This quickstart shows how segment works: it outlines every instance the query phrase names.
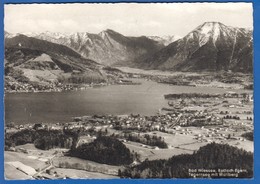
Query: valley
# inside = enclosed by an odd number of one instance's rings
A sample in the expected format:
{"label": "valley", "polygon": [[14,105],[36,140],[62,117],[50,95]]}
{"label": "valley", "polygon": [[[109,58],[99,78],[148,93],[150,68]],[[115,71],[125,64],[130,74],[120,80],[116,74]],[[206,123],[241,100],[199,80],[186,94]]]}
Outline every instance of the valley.
{"label": "valley", "polygon": [[[66,34],[49,32],[36,34],[11,34],[5,31],[5,92],[23,91],[27,92],[40,91],[60,91],[98,85],[107,85],[119,83],[123,79],[129,77],[128,73],[151,76],[156,75],[160,79],[156,80],[168,83],[170,79],[165,79],[167,75],[172,76],[204,75],[205,74],[209,76],[214,72],[214,76],[222,75],[233,75],[247,76],[245,80],[240,87],[245,86],[253,72],[252,45],[252,31],[242,28],[236,28],[225,25],[219,22],[205,22],[193,30],[182,38],[168,37],[128,37],[109,29],[96,34],[86,33],[76,33]],[[200,85],[204,84],[212,86],[227,87],[233,81],[220,81],[206,77],[203,79],[198,79],[202,84],[190,84],[193,85]],[[184,81],[178,84],[185,84],[188,79],[180,79]],[[227,83],[228,85],[223,85],[218,82]],[[248,85],[252,84],[250,81]]]}
{"label": "valley", "polygon": [[[109,29],[96,34],[84,32],[70,33],[56,33],[52,32],[15,34],[5,32],[5,92],[5,171],[7,179],[65,179],[90,178],[194,178],[189,169],[206,168],[204,169],[227,168],[235,170],[230,177],[249,178],[253,177],[253,155],[254,149],[253,134],[254,130],[253,95],[253,49],[252,30],[227,26],[218,22],[205,22],[181,38],[173,36],[163,37],[151,36],[129,37]],[[221,173],[215,172],[216,175],[209,177],[224,178]],[[236,171],[243,168],[242,172]]]}

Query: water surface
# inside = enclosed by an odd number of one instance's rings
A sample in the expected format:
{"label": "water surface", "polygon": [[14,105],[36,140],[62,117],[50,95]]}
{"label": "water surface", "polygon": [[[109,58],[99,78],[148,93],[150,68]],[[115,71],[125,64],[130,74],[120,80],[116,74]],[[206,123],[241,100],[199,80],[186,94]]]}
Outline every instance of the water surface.
{"label": "water surface", "polygon": [[175,93],[223,93],[231,90],[218,88],[179,86],[172,86],[164,84],[160,84],[150,81],[141,80],[142,84],[140,85],[114,85],[89,89],[82,91],[49,92],[33,93],[19,93],[5,94],[5,118],[6,122],[25,123],[50,122],[68,122],[72,120],[72,117],[97,114],[112,114],[117,115],[134,113],[132,114],[153,115],[157,113],[159,109],[167,106],[167,102],[164,98],[164,94]]}

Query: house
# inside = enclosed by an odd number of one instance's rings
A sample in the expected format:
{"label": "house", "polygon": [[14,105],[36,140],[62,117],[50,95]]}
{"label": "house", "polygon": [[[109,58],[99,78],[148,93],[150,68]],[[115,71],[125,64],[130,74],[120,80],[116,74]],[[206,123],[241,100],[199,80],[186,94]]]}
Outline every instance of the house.
{"label": "house", "polygon": [[33,129],[38,130],[44,129],[44,127],[42,123],[36,123],[35,125],[34,123]]}

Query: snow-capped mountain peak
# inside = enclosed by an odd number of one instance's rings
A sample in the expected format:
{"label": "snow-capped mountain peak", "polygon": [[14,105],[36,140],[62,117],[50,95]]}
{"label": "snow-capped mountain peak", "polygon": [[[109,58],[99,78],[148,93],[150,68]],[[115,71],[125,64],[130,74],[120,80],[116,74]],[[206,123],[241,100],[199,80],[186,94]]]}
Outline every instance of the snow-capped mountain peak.
{"label": "snow-capped mountain peak", "polygon": [[10,33],[6,31],[4,31],[4,37],[7,38],[12,38],[19,35],[18,33],[14,34]]}
{"label": "snow-capped mountain peak", "polygon": [[102,39],[105,39],[107,36],[107,31],[103,31],[101,32],[97,35],[101,36]]}
{"label": "snow-capped mountain peak", "polygon": [[181,70],[186,71],[201,71],[205,70],[216,71],[222,70],[243,71],[243,72],[252,71],[252,31],[242,28],[227,26],[218,22],[205,22],[196,28],[181,39],[177,40],[158,52],[144,59],[140,65],[149,69],[161,69],[165,70],[168,69],[179,71]]}
{"label": "snow-capped mountain peak", "polygon": [[114,63],[121,62],[126,62],[131,61],[138,57],[148,53],[156,51],[163,47],[162,45],[149,39],[143,39],[143,37],[128,37],[110,29],[108,29],[96,34],[85,32],[64,33],[56,32],[29,33],[25,33],[24,35],[46,41],[59,44],[64,45],[75,51],[84,57],[106,65],[110,65]]}
{"label": "snow-capped mountain peak", "polygon": [[192,39],[198,39],[199,45],[202,46],[206,44],[209,40],[212,40],[213,44],[216,45],[217,40],[221,39],[220,38],[224,39],[228,39],[230,37],[235,37],[238,31],[240,31],[240,29],[228,26],[225,26],[224,24],[217,22],[205,22],[187,35],[186,38],[187,40]]}
{"label": "snow-capped mountain peak", "polygon": [[159,43],[164,44],[162,45],[166,46],[175,41],[181,38],[182,37],[178,36],[174,35],[176,36],[148,36],[148,38],[158,42]]}

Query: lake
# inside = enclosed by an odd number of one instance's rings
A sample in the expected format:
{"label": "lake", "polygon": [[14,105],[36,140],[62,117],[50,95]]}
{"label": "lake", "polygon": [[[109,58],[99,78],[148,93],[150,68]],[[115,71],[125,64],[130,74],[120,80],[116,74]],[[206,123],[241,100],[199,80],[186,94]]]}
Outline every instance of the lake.
{"label": "lake", "polygon": [[163,94],[176,93],[223,93],[231,90],[229,89],[215,88],[209,87],[172,86],[164,84],[160,84],[152,81],[140,80],[143,84],[139,85],[113,85],[95,88],[90,88],[86,90],[82,91],[47,92],[35,93],[13,93],[5,94],[5,122],[13,122],[21,124],[43,122],[68,122],[72,120],[72,117],[99,114],[111,114],[115,115],[130,114],[154,115],[163,107],[167,107],[167,102],[164,98]]}

